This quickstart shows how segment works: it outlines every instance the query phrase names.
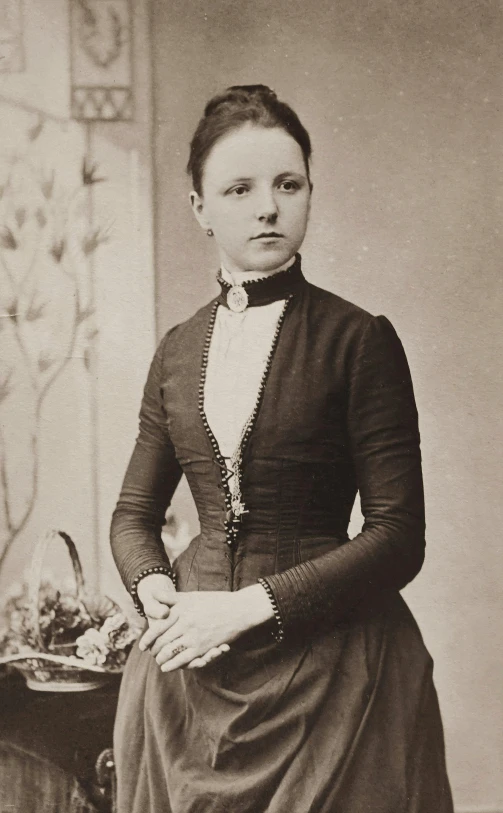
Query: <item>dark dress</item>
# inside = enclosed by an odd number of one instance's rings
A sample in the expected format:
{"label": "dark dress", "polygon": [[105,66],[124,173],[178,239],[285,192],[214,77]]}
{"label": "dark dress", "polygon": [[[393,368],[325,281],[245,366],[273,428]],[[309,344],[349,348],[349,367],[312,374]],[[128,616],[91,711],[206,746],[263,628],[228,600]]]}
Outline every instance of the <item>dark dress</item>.
{"label": "dark dress", "polygon": [[[230,652],[203,669],[163,674],[151,656],[133,648],[121,686],[115,740],[121,813],[453,813],[446,771],[442,725],[432,675],[432,662],[410,611],[398,592],[419,572],[424,557],[424,515],[417,413],[404,351],[391,323],[305,281],[298,258],[294,266],[270,286],[272,299],[282,284],[289,298],[254,423],[244,451],[242,495],[248,509],[234,538],[218,446],[206,425],[201,396],[207,348],[218,302],[214,301],[165,335],[151,364],[140,415],[140,432],[112,524],[112,548],[127,588],[143,569],[167,563],[159,536],[164,514],[183,471],[187,478],[198,509],[201,532],[173,564],[179,590],[237,590],[264,578],[281,617],[285,638],[277,644],[275,620],[249,632],[232,644]],[[364,524],[361,533],[349,541],[347,530],[356,491],[360,491]]]}

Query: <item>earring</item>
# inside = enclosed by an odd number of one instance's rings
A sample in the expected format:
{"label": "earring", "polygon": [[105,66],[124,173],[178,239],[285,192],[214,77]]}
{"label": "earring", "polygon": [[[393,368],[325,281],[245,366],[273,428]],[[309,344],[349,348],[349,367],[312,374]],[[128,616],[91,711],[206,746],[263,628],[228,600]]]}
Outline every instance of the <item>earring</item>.
{"label": "earring", "polygon": [[206,232],[206,234],[210,237],[214,236],[212,235],[214,234],[212,229],[210,228],[208,228]]}

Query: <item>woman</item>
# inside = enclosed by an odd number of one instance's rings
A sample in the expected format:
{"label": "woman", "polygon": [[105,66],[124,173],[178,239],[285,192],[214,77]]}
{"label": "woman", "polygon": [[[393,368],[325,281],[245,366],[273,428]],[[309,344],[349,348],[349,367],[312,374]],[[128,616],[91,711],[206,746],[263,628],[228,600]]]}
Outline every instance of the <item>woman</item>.
{"label": "woman", "polygon": [[[413,618],[398,591],[419,573],[424,557],[424,509],[417,416],[409,370],[403,349],[391,323],[305,281],[298,252],[307,228],[311,201],[310,138],[294,112],[267,87],[237,85],[209,102],[191,143],[192,208],[200,225],[216,242],[220,257],[219,296],[165,336],[154,355],[140,412],[140,431],[112,523],[112,545],[118,569],[149,625],[126,665],[118,710],[115,747],[118,770],[120,813],[364,813],[452,813],[441,721],[432,676],[432,663]],[[164,515],[183,472],[187,477],[199,513],[201,532],[174,563],[169,563],[159,537]],[[346,530],[357,490],[365,519],[362,531],[350,541]]]}

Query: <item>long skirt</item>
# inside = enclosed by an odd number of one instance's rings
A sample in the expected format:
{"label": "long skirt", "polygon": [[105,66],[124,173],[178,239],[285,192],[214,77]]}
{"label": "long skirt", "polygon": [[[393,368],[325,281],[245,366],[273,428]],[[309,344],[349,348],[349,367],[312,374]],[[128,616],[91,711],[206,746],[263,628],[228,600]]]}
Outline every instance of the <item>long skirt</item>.
{"label": "long skirt", "polygon": [[414,619],[403,599],[395,593],[384,609],[369,618],[351,621],[293,644],[264,642],[259,646],[232,645],[230,652],[203,669],[162,673],[151,655],[133,648],[122,681],[115,733],[119,813],[453,813],[452,800],[446,770],[442,724],[432,675],[433,664]]}

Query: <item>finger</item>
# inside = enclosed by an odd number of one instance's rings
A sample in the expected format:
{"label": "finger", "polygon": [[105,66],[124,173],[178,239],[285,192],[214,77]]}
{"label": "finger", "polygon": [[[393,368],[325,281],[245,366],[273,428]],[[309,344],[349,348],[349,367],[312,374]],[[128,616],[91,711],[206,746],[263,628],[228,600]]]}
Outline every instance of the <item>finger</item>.
{"label": "finger", "polygon": [[207,665],[206,660],[202,657],[200,658],[194,658],[191,662],[187,664],[186,668],[189,669],[194,669],[203,667]]}
{"label": "finger", "polygon": [[215,659],[223,654],[223,653],[220,647],[212,647],[203,657],[207,663]]}
{"label": "finger", "polygon": [[184,667],[198,656],[197,650],[191,647],[171,658],[161,666],[161,672],[171,672]]}
{"label": "finger", "polygon": [[192,668],[201,668],[209,664],[212,660],[216,659],[214,657],[210,657],[207,653],[206,655],[196,658],[187,665],[187,668],[191,669]]}
{"label": "finger", "polygon": [[144,602],[143,607],[145,613],[148,618],[156,619],[163,619],[169,617],[170,611],[170,607],[165,604],[159,602],[152,598],[150,598]]}
{"label": "finger", "polygon": [[171,623],[169,617],[166,619],[148,619],[148,626],[145,633],[147,630],[156,636],[163,634],[166,630],[169,623]]}
{"label": "finger", "polygon": [[178,638],[163,646],[162,646],[155,657],[157,664],[161,666],[170,660],[173,659],[187,649],[187,647],[181,643],[182,639]]}
{"label": "finger", "polygon": [[163,628],[155,628],[149,627],[149,628],[140,639],[138,644],[140,651],[144,651],[148,650],[151,646],[157,639],[166,630]]}
{"label": "finger", "polygon": [[229,644],[225,643],[211,649],[204,655],[198,658],[195,658],[192,662],[188,664],[187,668],[200,668],[206,665],[221,655],[229,652],[230,648]]}
{"label": "finger", "polygon": [[196,658],[187,665],[187,668],[191,669],[194,668],[201,668],[205,666],[230,650],[230,646],[227,644],[223,644],[209,650],[206,654],[198,658]]}
{"label": "finger", "polygon": [[161,620],[157,620],[148,618],[148,627],[139,640],[139,647],[142,652],[149,647],[154,640],[166,631],[166,627],[167,619]]}
{"label": "finger", "polygon": [[213,648],[206,653],[203,658],[207,664],[211,662],[220,657],[228,651],[229,648],[226,644],[227,648],[223,650],[222,646],[217,647]]}
{"label": "finger", "polygon": [[201,668],[209,664],[215,658],[208,657],[208,655],[205,655],[199,658],[196,658],[187,665],[187,668]]}
{"label": "finger", "polygon": [[163,647],[167,646],[174,645],[174,642],[182,636],[183,632],[179,624],[175,624],[172,628],[168,630],[158,637],[155,642],[151,645],[150,650],[151,654],[155,657]]}
{"label": "finger", "polygon": [[170,606],[177,602],[172,599],[177,594],[172,590],[161,587],[157,587],[152,589],[152,597],[159,602]]}
{"label": "finger", "polygon": [[139,646],[140,650],[144,651],[149,648],[157,639],[173,626],[178,619],[175,613],[171,612],[169,617],[163,620],[161,624],[154,622],[144,634],[141,639]]}

